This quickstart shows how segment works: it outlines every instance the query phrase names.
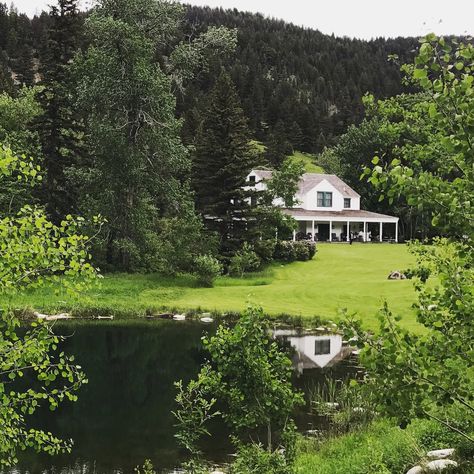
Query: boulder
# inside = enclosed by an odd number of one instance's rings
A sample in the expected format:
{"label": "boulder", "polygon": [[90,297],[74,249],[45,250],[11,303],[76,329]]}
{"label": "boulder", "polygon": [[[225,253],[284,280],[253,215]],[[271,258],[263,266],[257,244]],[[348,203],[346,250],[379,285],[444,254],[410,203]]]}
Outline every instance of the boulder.
{"label": "boulder", "polygon": [[44,314],[37,312],[32,313],[39,319],[48,321],[52,321],[68,319],[72,319],[72,318],[69,313],[62,313],[54,315],[50,315]]}
{"label": "boulder", "polygon": [[393,271],[388,275],[388,279],[391,280],[404,280],[407,278],[405,274],[400,271],[396,270],[394,271]]}
{"label": "boulder", "polygon": [[200,320],[201,322],[206,323],[212,323],[214,321],[213,318],[209,317],[201,317]]}
{"label": "boulder", "polygon": [[448,448],[444,449],[434,450],[427,452],[427,457],[431,459],[443,459],[451,457],[454,453],[456,451],[452,448]]}
{"label": "boulder", "polygon": [[423,468],[420,466],[418,465],[413,467],[405,474],[422,474],[423,472]]}
{"label": "boulder", "polygon": [[[448,459],[437,459],[424,464],[423,467],[419,465],[413,467],[405,474],[420,474],[434,472],[441,472],[451,467],[454,468],[458,466],[458,463],[452,460]],[[441,451],[449,451],[447,450],[438,450]]]}
{"label": "boulder", "polygon": [[425,469],[427,472],[438,472],[442,471],[451,467],[457,467],[458,463],[452,460],[446,459],[438,459],[436,460],[430,461],[430,462],[426,464]]}

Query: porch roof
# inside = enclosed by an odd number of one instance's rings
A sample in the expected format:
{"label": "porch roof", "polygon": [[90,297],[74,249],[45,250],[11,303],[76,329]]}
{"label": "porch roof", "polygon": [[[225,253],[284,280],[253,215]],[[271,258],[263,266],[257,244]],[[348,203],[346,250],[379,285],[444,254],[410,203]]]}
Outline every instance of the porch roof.
{"label": "porch roof", "polygon": [[297,220],[334,221],[348,221],[387,222],[398,222],[399,218],[398,217],[386,215],[364,210],[353,210],[347,209],[340,211],[331,211],[309,210],[298,208],[287,208],[282,211],[291,216]]}

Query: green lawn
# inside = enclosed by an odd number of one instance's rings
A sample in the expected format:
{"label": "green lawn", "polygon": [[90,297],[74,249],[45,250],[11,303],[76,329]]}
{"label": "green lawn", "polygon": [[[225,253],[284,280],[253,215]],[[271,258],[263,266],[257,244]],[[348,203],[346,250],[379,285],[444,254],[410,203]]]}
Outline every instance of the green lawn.
{"label": "green lawn", "polygon": [[323,168],[316,164],[316,156],[312,154],[295,151],[290,157],[293,161],[298,162],[304,164],[305,172],[310,173],[323,173],[325,172]]}
{"label": "green lawn", "polygon": [[[319,316],[324,319],[337,319],[339,310],[346,307],[349,311],[357,311],[369,327],[376,328],[375,314],[385,298],[394,311],[402,316],[405,326],[416,326],[411,305],[415,298],[411,281],[388,281],[387,276],[391,270],[406,268],[412,260],[404,245],[386,244],[355,244],[351,246],[344,244],[320,244],[315,258],[309,262],[297,262],[286,265],[275,265],[262,272],[243,279],[224,277],[218,279],[214,288],[200,288],[196,286],[194,278],[189,276],[173,278],[156,275],[133,275],[119,274],[107,275],[96,288],[91,290],[75,304],[80,309],[112,309],[119,312],[143,313],[146,309],[157,310],[163,307],[225,311],[238,311],[244,309],[249,301],[261,305],[267,313],[275,315],[285,313],[295,316]],[[16,307],[27,306],[49,311],[71,307],[63,294],[56,295],[49,288],[40,291],[19,295],[15,300]]]}

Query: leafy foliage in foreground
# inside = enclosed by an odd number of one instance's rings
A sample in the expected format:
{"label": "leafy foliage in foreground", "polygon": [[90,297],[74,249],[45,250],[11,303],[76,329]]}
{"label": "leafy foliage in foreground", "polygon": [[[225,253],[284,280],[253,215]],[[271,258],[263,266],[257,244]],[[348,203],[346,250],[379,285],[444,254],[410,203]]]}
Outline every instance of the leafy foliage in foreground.
{"label": "leafy foliage in foreground", "polygon": [[[76,400],[75,392],[87,381],[80,367],[74,364],[74,358],[59,351],[58,346],[62,338],[54,334],[52,327],[44,322],[33,323],[26,331],[20,328],[20,322],[8,304],[0,312],[0,426],[0,467],[15,464],[17,451],[31,448],[51,454],[71,450],[71,441],[64,442],[48,432],[28,426],[28,416],[33,414],[41,405],[47,405],[53,410],[64,400]],[[48,221],[42,209],[24,207],[17,216],[0,219],[0,293],[7,298],[17,292],[33,287],[37,288],[51,281],[58,282],[61,274],[68,277],[62,281],[67,284],[70,292],[82,289],[94,278],[96,272],[89,262],[89,255],[87,249],[88,237],[76,234],[82,222],[69,216],[57,226]],[[19,159],[13,155],[9,149],[0,148],[0,173],[4,176],[16,175],[19,179],[33,182],[38,169],[30,162]]]}
{"label": "leafy foliage in foreground", "polygon": [[[194,455],[199,454],[198,443],[200,438],[208,433],[205,423],[218,414],[230,428],[232,441],[242,455],[239,462],[240,470],[245,464],[246,470],[235,472],[253,472],[263,465],[268,466],[262,472],[269,472],[278,465],[278,472],[291,472],[295,454],[295,427],[291,417],[295,407],[303,402],[301,394],[294,391],[291,382],[292,367],[289,357],[279,349],[278,344],[270,338],[268,323],[264,321],[262,309],[249,308],[232,329],[221,325],[216,334],[203,339],[204,346],[209,354],[209,362],[204,365],[196,380],[192,381],[185,387],[178,383],[179,390],[177,400],[179,408],[175,414],[178,422],[178,432],[177,437],[180,443]],[[261,436],[266,431],[264,442],[255,444],[252,440]],[[268,450],[266,454],[262,453],[263,445]],[[215,404],[219,406],[219,412],[214,408]],[[284,449],[284,455],[280,453],[279,449]]]}
{"label": "leafy foliage in foreground", "polygon": [[[356,336],[364,350],[362,358],[381,409],[405,425],[415,417],[427,417],[435,419],[473,443],[472,426],[474,411],[474,320],[472,316],[474,309],[474,224],[472,203],[474,199],[474,145],[471,140],[474,129],[474,48],[471,44],[451,43],[444,39],[430,35],[423,40],[414,64],[404,67],[410,78],[425,92],[425,100],[415,109],[403,110],[415,124],[429,117],[431,134],[424,145],[402,147],[395,152],[401,156],[384,165],[377,156],[373,160],[375,167],[366,172],[370,182],[382,190],[391,202],[399,193],[404,193],[409,202],[423,209],[429,209],[433,224],[458,240],[436,239],[431,247],[416,245],[412,248],[418,260],[413,274],[422,278],[415,278],[418,297],[416,305],[418,321],[427,329],[426,334],[416,335],[400,327],[387,306],[380,313],[380,335],[367,335],[355,320],[350,323],[349,337]],[[432,285],[427,284],[426,275],[438,278]],[[451,406],[462,414],[453,419]]]}

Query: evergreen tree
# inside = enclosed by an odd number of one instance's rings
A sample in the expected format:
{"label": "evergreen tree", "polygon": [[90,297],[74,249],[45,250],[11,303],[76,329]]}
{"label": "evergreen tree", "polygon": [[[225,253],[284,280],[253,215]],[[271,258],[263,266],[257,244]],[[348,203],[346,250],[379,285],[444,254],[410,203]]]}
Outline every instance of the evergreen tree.
{"label": "evergreen tree", "polygon": [[288,138],[294,150],[300,150],[302,149],[303,139],[303,133],[301,128],[297,122],[293,121],[289,128],[288,133]]}
{"label": "evergreen tree", "polygon": [[220,237],[221,252],[225,256],[229,256],[240,246],[245,229],[245,217],[249,210],[243,189],[246,177],[252,166],[248,126],[235,88],[228,73],[222,72],[208,98],[208,106],[204,112],[203,118],[196,141],[196,148],[193,159],[193,176],[192,181],[196,196],[197,208],[206,219],[207,225],[218,233]]}
{"label": "evergreen tree", "polygon": [[67,181],[65,172],[74,162],[80,148],[80,136],[81,130],[77,113],[74,112],[71,80],[69,70],[69,64],[77,49],[82,21],[78,13],[77,0],[58,0],[58,5],[51,8],[51,23],[41,59],[41,70],[43,77],[43,88],[39,94],[38,98],[44,112],[37,120],[37,128],[41,138],[42,152],[44,158],[45,178],[43,182],[43,197],[49,216],[56,222],[60,221],[63,217],[74,209],[76,198],[73,187]]}
{"label": "evergreen tree", "polygon": [[12,81],[11,73],[8,66],[8,61],[0,53],[0,93],[5,92],[9,94],[13,94],[14,88],[13,79]]}
{"label": "evergreen tree", "polygon": [[265,155],[269,163],[276,168],[280,167],[287,156],[293,152],[292,146],[287,137],[284,123],[280,119],[277,123],[274,129],[270,134]]}

